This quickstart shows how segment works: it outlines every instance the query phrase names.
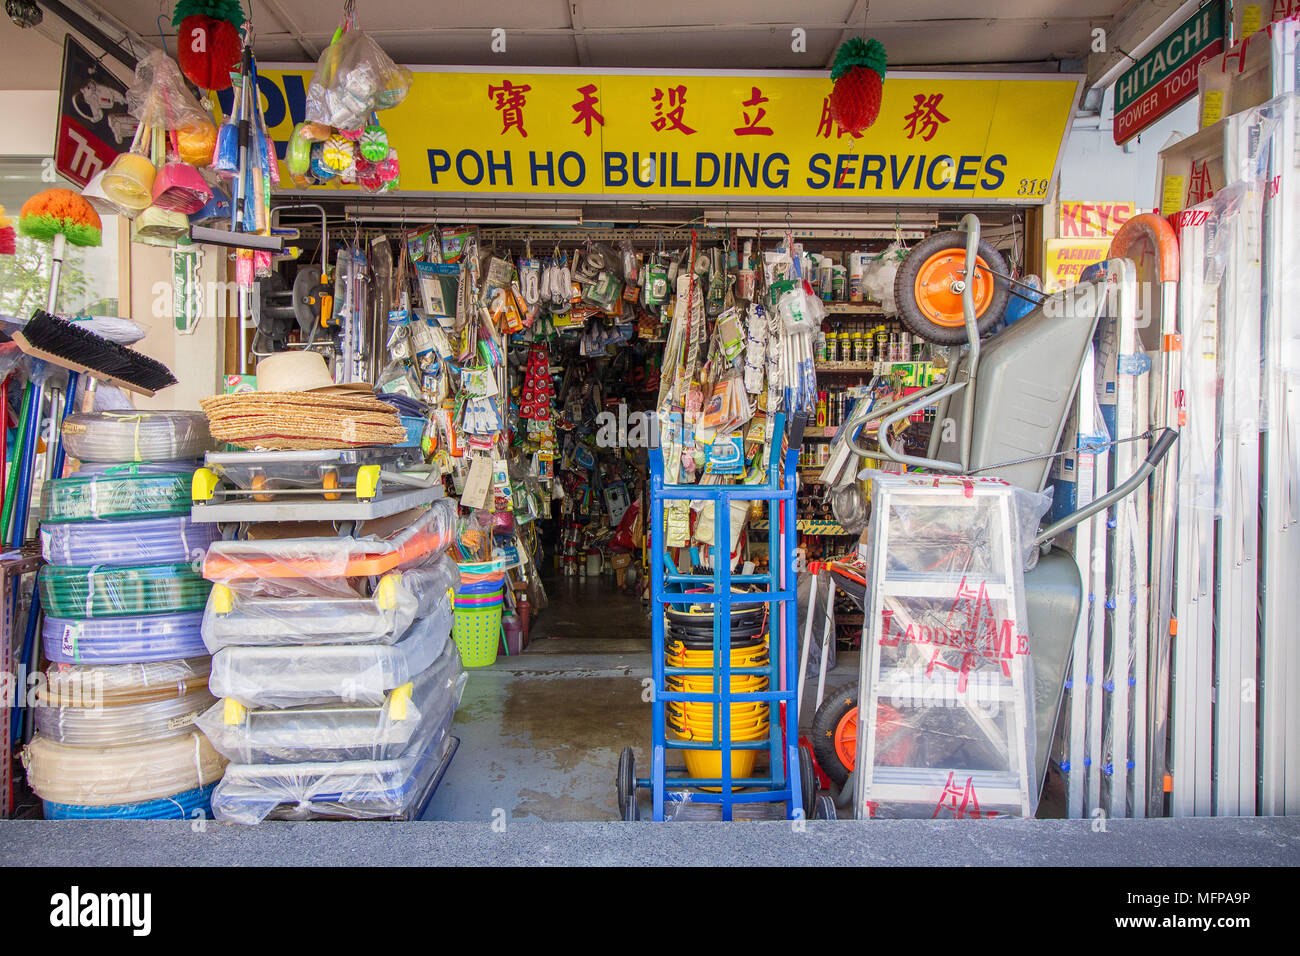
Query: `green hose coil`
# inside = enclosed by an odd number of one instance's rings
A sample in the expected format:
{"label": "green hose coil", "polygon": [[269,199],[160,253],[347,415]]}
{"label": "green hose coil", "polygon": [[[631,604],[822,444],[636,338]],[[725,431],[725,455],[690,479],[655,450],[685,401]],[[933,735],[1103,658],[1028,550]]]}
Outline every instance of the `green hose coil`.
{"label": "green hose coil", "polygon": [[115,471],[86,476],[75,476],[49,481],[44,522],[53,523],[120,518],[158,517],[190,513],[192,473],[138,474],[130,472],[131,466],[123,466],[129,471],[122,473]]}
{"label": "green hose coil", "polygon": [[198,611],[204,609],[212,584],[201,577],[188,563],[110,567],[45,566],[41,569],[38,580],[43,609],[53,617],[81,619]]}

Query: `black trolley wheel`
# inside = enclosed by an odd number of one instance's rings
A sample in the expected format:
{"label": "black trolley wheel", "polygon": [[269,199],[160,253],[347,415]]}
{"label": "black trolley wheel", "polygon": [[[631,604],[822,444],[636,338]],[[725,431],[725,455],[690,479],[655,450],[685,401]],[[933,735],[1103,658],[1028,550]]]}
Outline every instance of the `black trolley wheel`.
{"label": "black trolley wheel", "polygon": [[837,813],[834,801],[829,795],[820,795],[816,801],[812,813],[812,819],[829,820],[837,820]]}
{"label": "black trolley wheel", "polygon": [[630,796],[625,808],[623,810],[621,815],[624,822],[636,822],[640,820],[639,802],[636,794],[634,791]]}
{"label": "black trolley wheel", "polygon": [[818,793],[818,788],[813,763],[813,757],[807,748],[800,746],[798,750],[799,758],[799,770],[801,779],[802,805],[805,820],[813,815]]}
{"label": "black trolley wheel", "polygon": [[620,755],[616,780],[617,795],[620,818],[625,820],[629,819],[627,815],[629,803],[634,800],[636,791],[635,760],[633,749],[625,746]]}

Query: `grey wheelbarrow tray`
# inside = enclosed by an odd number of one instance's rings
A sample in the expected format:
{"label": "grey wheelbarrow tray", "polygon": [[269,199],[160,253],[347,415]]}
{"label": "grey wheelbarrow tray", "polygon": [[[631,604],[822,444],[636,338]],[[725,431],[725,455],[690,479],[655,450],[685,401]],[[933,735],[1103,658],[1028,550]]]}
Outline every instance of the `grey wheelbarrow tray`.
{"label": "grey wheelbarrow tray", "polygon": [[[949,380],[849,419],[848,445],[859,457],[885,457],[905,465],[955,475],[978,474],[995,477],[1036,492],[1042,490],[1079,382],[1083,363],[1106,303],[1105,280],[1085,282],[1040,302],[1036,309],[986,342],[980,343],[972,289],[980,227],[976,216],[967,213],[958,228],[967,233],[965,279],[953,286],[962,299],[967,345]],[[1035,682],[1036,770],[1040,789],[1045,777],[1077,624],[1083,603],[1083,580],[1072,554],[1050,546],[1054,538],[1133,493],[1157,467],[1179,435],[1167,427],[1153,441],[1144,460],[1131,477],[1103,496],[1041,530],[1032,543],[1044,551],[1024,579],[1027,620]],[[936,457],[916,457],[897,450],[888,437],[894,422],[937,404],[936,422],[951,416],[958,428],[956,441],[942,442],[942,429],[936,429],[928,452]],[[863,448],[854,438],[869,423],[876,429],[879,451]],[[859,721],[858,753],[864,752],[865,721]],[[852,778],[843,785],[841,804],[853,793]]]}

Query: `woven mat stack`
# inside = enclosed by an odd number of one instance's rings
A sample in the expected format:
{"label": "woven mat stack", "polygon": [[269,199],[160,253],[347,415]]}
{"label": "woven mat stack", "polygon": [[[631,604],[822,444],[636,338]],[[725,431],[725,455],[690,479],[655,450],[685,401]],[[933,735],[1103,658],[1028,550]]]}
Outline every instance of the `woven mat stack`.
{"label": "woven mat stack", "polygon": [[379,400],[371,394],[358,393],[345,395],[326,394],[316,392],[255,392],[216,396],[201,400],[213,438],[239,447],[273,450],[310,450],[401,443],[407,434],[393,406]]}

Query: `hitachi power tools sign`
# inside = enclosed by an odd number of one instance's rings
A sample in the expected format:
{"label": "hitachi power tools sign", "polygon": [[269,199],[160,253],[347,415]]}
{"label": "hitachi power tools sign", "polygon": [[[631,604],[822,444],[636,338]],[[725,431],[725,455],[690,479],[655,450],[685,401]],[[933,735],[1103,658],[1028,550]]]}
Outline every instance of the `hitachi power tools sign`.
{"label": "hitachi power tools sign", "polygon": [[1222,51],[1224,40],[1224,0],[1215,0],[1197,11],[1120,77],[1115,89],[1114,141],[1121,145],[1177,106],[1196,95],[1198,87],[1198,70],[1201,64]]}

